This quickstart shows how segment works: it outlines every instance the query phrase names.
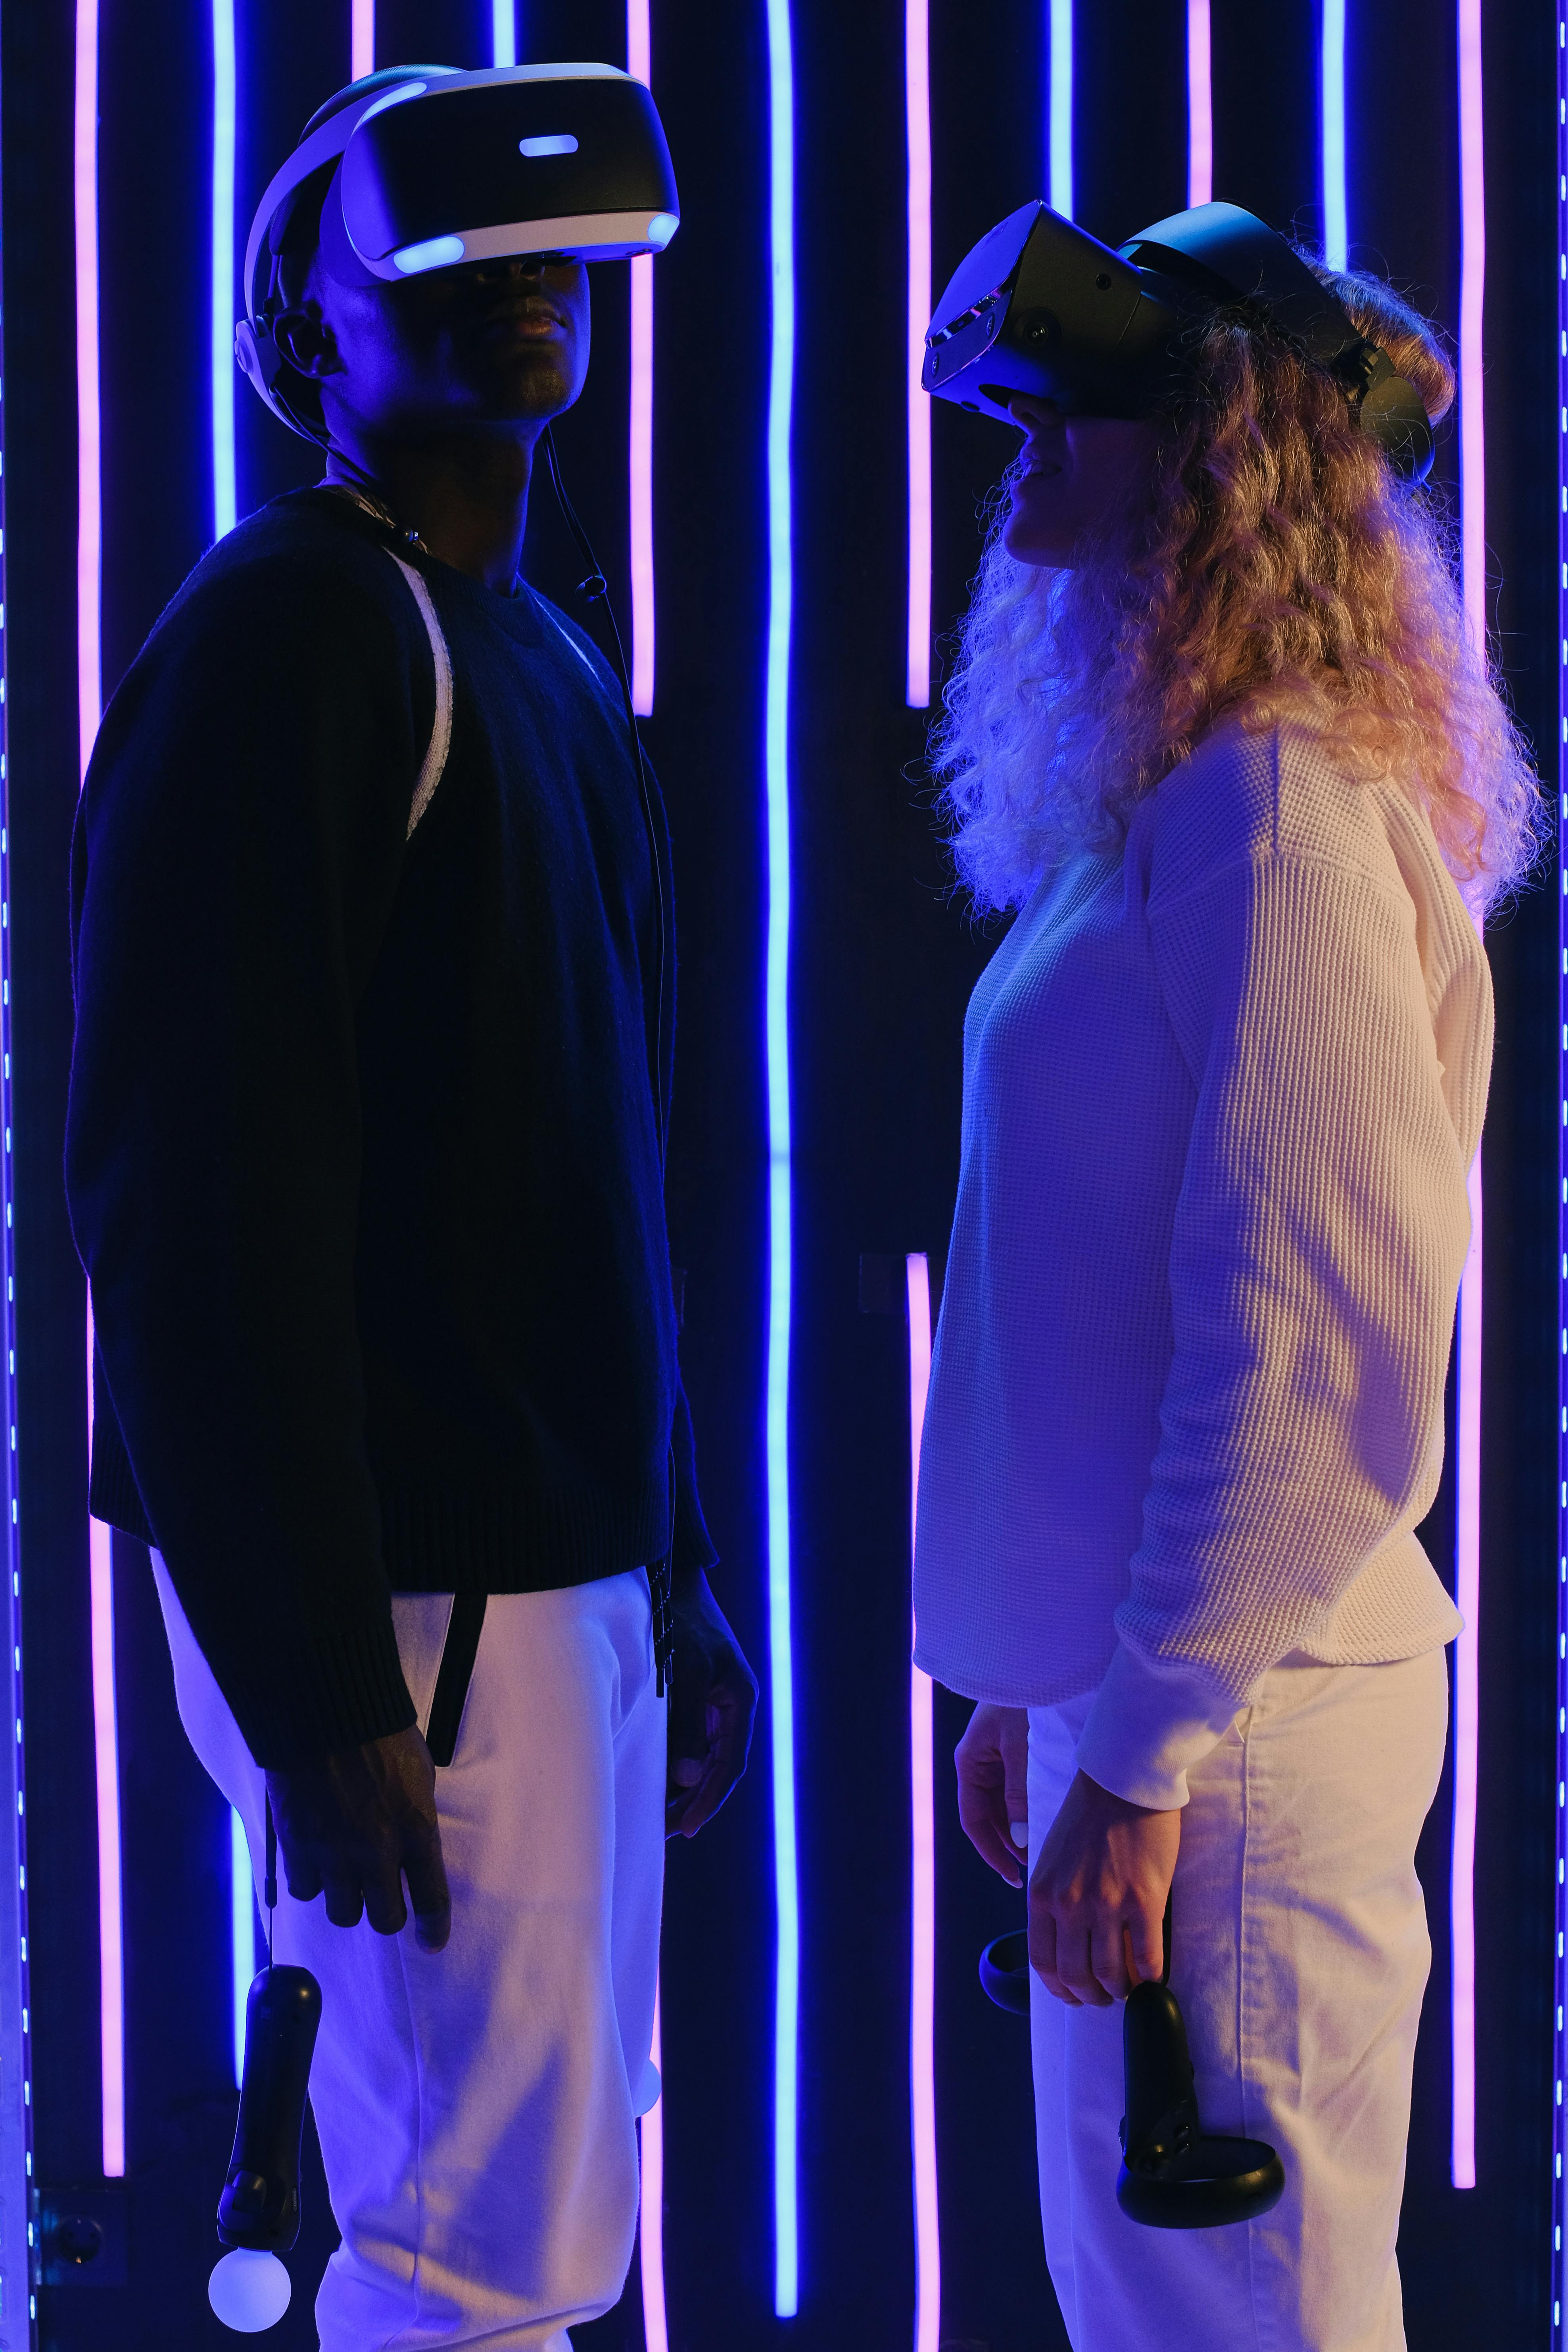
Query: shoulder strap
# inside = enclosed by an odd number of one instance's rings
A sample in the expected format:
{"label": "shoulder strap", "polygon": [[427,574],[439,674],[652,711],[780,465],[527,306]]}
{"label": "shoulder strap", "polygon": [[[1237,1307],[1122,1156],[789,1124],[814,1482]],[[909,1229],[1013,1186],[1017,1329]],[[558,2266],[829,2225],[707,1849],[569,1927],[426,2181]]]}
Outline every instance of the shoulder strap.
{"label": "shoulder strap", "polygon": [[426,583],[417,571],[389,549],[384,551],[403,575],[414,597],[428,636],[435,674],[435,716],[431,735],[413,795],[405,836],[409,838],[431,803],[444,771],[450,746],[453,698],[452,673],[448,649]]}

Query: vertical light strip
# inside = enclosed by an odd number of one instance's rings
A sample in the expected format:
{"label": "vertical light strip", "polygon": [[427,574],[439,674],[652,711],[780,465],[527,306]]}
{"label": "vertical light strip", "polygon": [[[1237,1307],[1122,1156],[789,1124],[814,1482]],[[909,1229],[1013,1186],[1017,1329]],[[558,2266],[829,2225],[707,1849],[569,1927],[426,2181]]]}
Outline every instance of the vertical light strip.
{"label": "vertical light strip", "polygon": [[[910,1663],[911,1924],[910,1989],[910,2101],[917,2274],[915,2352],[939,2352],[941,2330],[941,2263],[934,2062],[935,1956],[935,1848],[933,1717],[931,1678]],[[931,1334],[928,1258],[922,1252],[906,1259],[910,1372],[911,1551],[917,1520],[921,1443],[931,1369]]]}
{"label": "vertical light strip", "polygon": [[[101,713],[100,572],[101,563],[101,478],[98,218],[99,0],[76,0],[73,141],[78,432],[78,538],[77,595],[79,744],[80,774],[84,774]],[[123,1987],[118,1749],[113,1647],[112,1538],[107,1526],[89,1518],[89,1635],[95,1744],[100,1982],[101,2165],[106,2177],[122,2177],[125,2167]],[[89,1302],[86,1333],[87,1409],[90,1441],[93,1339]]]}
{"label": "vertical light strip", "polygon": [[[635,256],[630,264],[629,530],[632,629],[632,694],[634,712],[642,717],[651,713],[654,706],[656,606],[653,543],[653,486],[654,256]],[[649,0],[626,0],[627,72],[651,86],[651,37]]]}
{"label": "vertical light strip", "polygon": [[255,1926],[255,1894],[247,1840],[240,1814],[231,1806],[229,1812],[229,1875],[233,2057],[236,2087],[243,2082],[247,1995],[257,1965]]}
{"label": "vertical light strip", "polygon": [[[1458,2189],[1476,2186],[1476,2001],[1474,1875],[1479,1769],[1479,1672],[1483,1268],[1483,1211],[1479,1154],[1468,1178],[1472,1230],[1459,1295],[1456,1423],[1456,1600],[1466,1623],[1454,1650],[1454,1807],[1450,1879],[1452,2105],[1451,2179]],[[1485,647],[1485,457],[1482,379],[1485,236],[1482,121],[1481,0],[1458,0],[1457,26],[1461,235],[1458,425],[1461,507],[1461,583],[1467,622],[1478,649]]]}
{"label": "vertical light strip", "polygon": [[931,318],[931,177],[928,0],[905,0],[905,68],[908,267],[907,335],[908,572],[906,701],[910,708],[926,709],[931,700],[931,404],[921,383],[926,331]]}
{"label": "vertical light strip", "polygon": [[[212,529],[215,541],[235,527],[237,510],[235,418],[235,197],[237,125],[237,58],[235,0],[212,0],[212,133],[210,367]],[[252,1877],[246,1835],[239,1816],[231,1808],[229,1828],[231,1980],[236,2085],[243,2077],[247,1998],[255,1966]]]}
{"label": "vertical light strip", "polygon": [[237,119],[237,68],[234,0],[212,0],[212,154],[210,375],[213,532],[216,541],[233,528],[237,519],[235,421],[235,192]]}
{"label": "vertical light strip", "polygon": [[1558,23],[1557,216],[1559,257],[1558,323],[1559,677],[1559,1004],[1561,1056],[1559,1080],[1559,1440],[1556,1764],[1552,2152],[1552,2348],[1563,2352],[1564,2230],[1568,2223],[1563,2173],[1568,2128],[1563,2093],[1568,2075],[1568,1961],[1564,1937],[1568,1927],[1568,16],[1560,12]]}
{"label": "vertical light strip", "polygon": [[[0,1114],[4,1126],[3,1177],[4,1224],[0,1251],[5,1274],[3,1384],[8,1440],[5,1480],[7,1535],[3,1549],[7,1581],[4,1619],[8,1636],[1,1682],[10,1704],[0,1717],[0,1752],[9,1760],[0,1767],[0,2311],[36,2320],[31,2239],[32,2105],[26,1827],[24,1727],[14,1202],[11,955],[9,916],[12,882],[5,721],[4,507],[0,502]],[[4,492],[4,464],[0,456],[0,501]]]}
{"label": "vertical light strip", "polygon": [[358,79],[374,70],[375,23],[375,0],[351,0],[351,79]]}
{"label": "vertical light strip", "polygon": [[1213,138],[1210,0],[1187,0],[1188,141],[1188,205],[1194,206],[1209,203],[1213,196]]}
{"label": "vertical light strip", "polygon": [[491,0],[492,31],[492,65],[497,68],[510,67],[517,63],[517,36],[514,0]]}
{"label": "vertical light strip", "polygon": [[[640,2120],[641,2166],[639,2220],[639,2254],[646,2352],[668,2352],[662,2229],[664,2197],[664,2152],[661,2087],[660,2096]],[[650,2061],[662,2075],[661,1998],[657,1984]]]}
{"label": "vertical light strip", "polygon": [[1324,260],[1330,268],[1342,271],[1348,268],[1348,217],[1346,142],[1346,0],[1321,0],[1321,163]]}
{"label": "vertical light strip", "polygon": [[1074,206],[1073,100],[1073,0],[1048,0],[1047,168],[1048,199],[1051,208],[1066,217],[1072,217]]}
{"label": "vertical light strip", "polygon": [[791,1097],[788,999],[792,889],[789,711],[793,596],[793,538],[791,452],[795,330],[795,192],[793,47],[789,0],[765,0],[769,68],[771,349],[766,456],[769,569],[769,609],[764,701],[767,913],[765,989],[765,1050],[769,1139],[769,1297],[765,1402],[772,1794],[776,1927],[773,2142],[774,2308],[781,2318],[795,2315],[799,2297],[798,2128],[800,1937],[796,1813],[789,1453],[793,1230]]}

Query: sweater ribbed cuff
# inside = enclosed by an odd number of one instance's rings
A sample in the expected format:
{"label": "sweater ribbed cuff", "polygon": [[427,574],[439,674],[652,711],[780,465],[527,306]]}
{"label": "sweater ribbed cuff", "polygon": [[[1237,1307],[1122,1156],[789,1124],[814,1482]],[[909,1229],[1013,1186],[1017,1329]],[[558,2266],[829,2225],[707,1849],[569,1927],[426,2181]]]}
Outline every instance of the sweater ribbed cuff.
{"label": "sweater ribbed cuff", "polygon": [[1218,1745],[1239,1711],[1234,1702],[1215,1695],[1212,1683],[1188,1669],[1155,1666],[1119,1643],[1076,1747],[1077,1767],[1104,1789],[1131,1803],[1159,1811],[1178,1810],[1188,1802],[1187,1770]]}
{"label": "sweater ribbed cuff", "polygon": [[227,1687],[225,1693],[255,1760],[265,1769],[284,1769],[318,1756],[349,1749],[411,1727],[417,1717],[404,1678],[390,1610],[375,1618],[308,1634],[296,1654],[296,1675],[287,1681],[269,1673],[265,1692]]}

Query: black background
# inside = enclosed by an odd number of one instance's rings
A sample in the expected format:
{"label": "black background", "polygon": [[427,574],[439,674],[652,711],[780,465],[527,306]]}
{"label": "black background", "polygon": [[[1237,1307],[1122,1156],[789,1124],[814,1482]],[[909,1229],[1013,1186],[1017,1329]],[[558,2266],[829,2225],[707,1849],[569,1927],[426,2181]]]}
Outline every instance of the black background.
{"label": "black background", "polygon": [[[860,1317],[856,1257],[927,1248],[939,1269],[955,1178],[962,1011],[991,942],[947,897],[920,767],[926,719],[904,708],[903,16],[894,0],[795,0],[799,245],[794,734],[796,1339],[793,1438],[804,1976],[800,2317],[771,2316],[771,1852],[763,1714],[752,1778],[718,1822],[671,1856],[664,1952],[670,2339],[686,2352],[794,2341],[804,2352],[882,2352],[912,2326],[908,2105],[907,1402],[903,1333],[894,1318]],[[767,72],[762,0],[655,5],[653,79],[676,163],[684,225],[657,265],[658,689],[647,735],[671,804],[680,899],[681,1024],[670,1202],[675,1255],[688,1269],[685,1367],[723,1563],[716,1581],[759,1670],[765,1669],[761,1397],[764,1332],[762,689],[766,568]],[[38,2179],[91,2184],[100,2164],[96,1879],[84,1495],[83,1297],[58,1178],[69,1034],[67,857],[76,774],[72,11],[66,0],[12,0],[2,17],[21,1488]],[[1543,883],[1491,935],[1500,1044],[1486,1143],[1487,1286],[1479,1925],[1479,2188],[1447,2186],[1447,1780],[1421,1850],[1436,1965],[1419,2055],[1402,2250],[1415,2352],[1525,2341],[1544,2330],[1549,2305],[1554,1320],[1554,887]],[[212,2218],[234,2116],[230,2086],[226,1814],[184,1748],[145,1555],[117,1542],[117,1647],[124,1808],[131,2284],[46,2290],[40,2334],[58,2352],[162,2352],[226,2341],[204,2304]],[[209,18],[199,0],[104,0],[100,164],[106,692],[209,537]],[[1487,10],[1489,541],[1500,654],[1521,721],[1551,761],[1556,721],[1552,14],[1533,0],[1489,0]],[[940,2108],[946,2344],[1016,2352],[1063,2343],[1039,2248],[1024,2030],[984,2004],[974,1951],[1016,1906],[963,1845],[952,1806],[951,1753],[966,1709],[939,1693]],[[1459,262],[1452,16],[1423,0],[1351,0],[1352,259],[1386,268],[1451,330]],[[1044,5],[931,0],[935,278],[1002,213],[1042,190]],[[1076,142],[1079,218],[1111,240],[1185,203],[1184,18],[1181,0],[1096,0],[1079,8]],[[1215,191],[1310,237],[1321,228],[1316,182],[1317,9],[1214,0]],[[349,75],[347,0],[240,0],[239,242],[253,205],[310,111]],[[625,267],[594,277],[595,350],[588,393],[559,434],[574,495],[616,580],[626,572]],[[1009,446],[996,429],[946,406],[935,417],[936,614],[940,632],[960,611],[977,552],[975,507]],[[489,62],[489,19],[476,0],[383,0],[377,61]],[[526,0],[521,54],[625,59],[624,16],[609,0]],[[312,475],[311,456],[241,385],[240,511]],[[332,2240],[319,2178],[299,2251],[297,2306],[268,2341],[311,2345],[310,2290]],[[563,601],[576,574],[554,514],[538,500],[528,565]],[[577,2338],[605,2352],[642,2343],[636,2272],[618,2311]],[[1446,1566],[1452,1524],[1447,1486],[1426,1532]]]}

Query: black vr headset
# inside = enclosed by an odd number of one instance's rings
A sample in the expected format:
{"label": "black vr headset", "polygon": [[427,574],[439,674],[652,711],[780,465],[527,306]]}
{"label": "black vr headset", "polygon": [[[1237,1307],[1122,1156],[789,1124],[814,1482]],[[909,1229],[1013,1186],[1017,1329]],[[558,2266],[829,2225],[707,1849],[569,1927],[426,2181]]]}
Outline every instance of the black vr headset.
{"label": "black vr headset", "polygon": [[247,316],[235,331],[237,362],[271,411],[294,431],[319,441],[321,430],[289,404],[286,358],[274,341],[273,324],[285,309],[279,278],[295,211],[308,184],[331,172],[321,206],[319,246],[322,268],[341,284],[371,286],[477,260],[542,253],[587,261],[662,251],[679,227],[679,201],[668,148],[653,100],[646,86],[607,65],[575,62],[461,72],[441,66],[398,67],[366,77],[321,108],[261,199],[247,242],[244,284]]}
{"label": "black vr headset", "polygon": [[971,249],[949,283],[928,331],[921,383],[930,394],[1009,423],[1007,402],[1021,393],[1049,399],[1065,413],[1136,418],[1173,403],[1191,382],[1189,350],[1193,328],[1228,305],[1253,310],[1335,379],[1358,421],[1378,442],[1397,478],[1413,484],[1426,478],[1433,458],[1433,431],[1418,394],[1384,351],[1361,334],[1338,299],[1284,239],[1256,216],[1229,204],[1210,203],[1156,222],[1114,251],[1037,200],[1017,209]]}

